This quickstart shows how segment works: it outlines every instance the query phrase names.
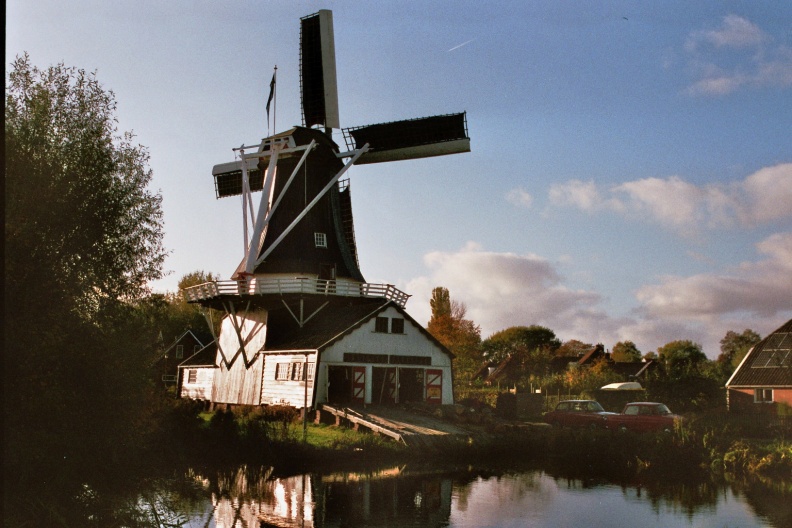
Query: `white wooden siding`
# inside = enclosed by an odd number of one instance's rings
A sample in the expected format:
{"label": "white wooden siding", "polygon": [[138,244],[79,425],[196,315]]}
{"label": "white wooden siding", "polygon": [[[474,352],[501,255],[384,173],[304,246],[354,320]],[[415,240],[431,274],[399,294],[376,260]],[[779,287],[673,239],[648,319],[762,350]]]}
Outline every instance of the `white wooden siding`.
{"label": "white wooden siding", "polygon": [[[287,364],[294,363],[306,363],[314,363],[314,379],[316,376],[316,352],[307,354],[303,353],[287,354],[264,354],[263,380],[261,398],[261,403],[267,405],[287,405],[302,409],[306,398],[306,387],[304,381],[285,380],[281,381],[276,380],[276,364],[281,363]],[[314,381],[308,381],[307,394],[307,405],[311,407],[313,400]]]}
{"label": "white wooden siding", "polygon": [[261,378],[263,358],[260,354],[248,368],[243,361],[237,361],[228,369],[223,363],[216,370],[214,378],[213,396],[212,401],[218,403],[224,403],[240,405],[260,405]]}
{"label": "white wooden siding", "polygon": [[[197,368],[182,368],[182,373],[183,379],[180,397],[185,398],[199,400],[211,400],[212,391],[215,369],[214,367],[209,368],[205,367],[199,367]],[[191,370],[196,371],[196,379],[195,383],[189,383],[189,373]]]}
{"label": "white wooden siding", "polygon": [[[452,368],[452,358],[447,354],[415,325],[410,320],[405,318],[404,334],[382,333],[375,332],[375,316],[370,320],[323,351],[321,355],[321,365],[316,374],[317,403],[327,402],[328,365],[366,366],[366,403],[372,403],[372,366],[409,368],[436,369],[442,371],[442,404],[453,404]],[[363,363],[344,362],[344,353],[361,353],[429,357],[432,365],[404,365],[390,364],[374,365]],[[378,314],[379,317],[398,318],[404,317],[399,311],[391,307]]]}
{"label": "white wooden siding", "polygon": [[245,345],[244,350],[240,349],[239,339],[232,316],[228,315],[223,319],[218,340],[220,346],[217,353],[216,362],[220,367],[215,372],[212,402],[220,403],[254,405],[260,405],[262,366],[263,362],[260,352],[264,345],[266,337],[267,312],[263,310],[241,312],[236,315],[236,324],[240,329],[240,334]]}

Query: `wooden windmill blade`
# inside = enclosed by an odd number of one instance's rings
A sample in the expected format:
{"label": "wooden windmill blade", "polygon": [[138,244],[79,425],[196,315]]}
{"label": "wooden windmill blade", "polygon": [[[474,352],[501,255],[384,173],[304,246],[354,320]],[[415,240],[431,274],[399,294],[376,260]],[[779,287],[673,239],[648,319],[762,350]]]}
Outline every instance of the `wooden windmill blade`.
{"label": "wooden windmill blade", "polygon": [[470,151],[470,141],[467,131],[466,113],[461,113],[435,116],[343,129],[345,141],[350,151],[359,149],[368,143],[370,150],[359,158],[356,164],[361,164],[413,159],[468,152]]}
{"label": "wooden windmill blade", "polygon": [[304,126],[323,125],[326,129],[340,128],[339,119],[334,39],[332,10],[321,10],[314,14],[301,18],[300,49],[300,71],[301,97]]}

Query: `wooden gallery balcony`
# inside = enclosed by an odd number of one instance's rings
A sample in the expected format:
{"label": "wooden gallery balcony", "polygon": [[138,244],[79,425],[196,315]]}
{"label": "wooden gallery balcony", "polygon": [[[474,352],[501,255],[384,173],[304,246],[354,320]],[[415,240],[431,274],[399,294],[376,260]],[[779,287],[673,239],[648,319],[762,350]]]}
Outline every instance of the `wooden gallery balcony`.
{"label": "wooden gallery balcony", "polygon": [[403,308],[410,296],[390,284],[376,284],[306,278],[281,279],[277,278],[253,278],[246,280],[230,280],[209,282],[183,289],[183,293],[187,302],[196,303],[208,302],[222,298],[262,295],[314,295],[348,297],[381,298],[392,301]]}

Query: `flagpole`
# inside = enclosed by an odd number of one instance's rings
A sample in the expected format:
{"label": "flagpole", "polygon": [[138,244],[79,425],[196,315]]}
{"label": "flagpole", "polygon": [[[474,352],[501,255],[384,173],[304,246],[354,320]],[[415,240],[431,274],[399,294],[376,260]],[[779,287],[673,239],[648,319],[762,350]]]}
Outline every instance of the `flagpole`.
{"label": "flagpole", "polygon": [[[276,105],[276,84],[277,66],[275,66],[272,78],[270,84],[270,90],[266,105],[267,125],[267,136],[271,135],[270,134],[270,123],[269,119],[270,115],[270,106],[273,101]],[[273,121],[272,119],[273,126],[273,130],[276,130],[275,117],[275,109],[273,109]]]}
{"label": "flagpole", "polygon": [[277,98],[277,82],[276,78],[277,74],[277,64],[274,68],[273,79],[274,83],[273,92],[273,105],[274,103],[273,112],[273,134],[277,130],[276,125]]}

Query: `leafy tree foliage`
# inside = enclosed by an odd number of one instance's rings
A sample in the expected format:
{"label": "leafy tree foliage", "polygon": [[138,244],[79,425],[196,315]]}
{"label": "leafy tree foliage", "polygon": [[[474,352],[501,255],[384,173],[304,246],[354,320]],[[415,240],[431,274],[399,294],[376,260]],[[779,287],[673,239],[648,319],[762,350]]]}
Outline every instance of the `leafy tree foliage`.
{"label": "leafy tree foliage", "polygon": [[178,281],[178,289],[181,290],[198,285],[219,280],[219,276],[210,272],[207,272],[203,270],[198,270],[186,274]]}
{"label": "leafy tree foliage", "polygon": [[572,339],[561,344],[561,345],[556,351],[556,356],[575,357],[584,355],[595,347],[593,344],[583,342],[578,340]]}
{"label": "leafy tree foliage", "polygon": [[5,110],[6,247],[4,376],[5,488],[20,491],[40,488],[42,474],[53,488],[69,489],[65,478],[126,460],[151,441],[163,403],[147,379],[145,367],[155,345],[136,304],[147,291],[148,282],[160,277],[164,258],[161,197],[147,189],[151,176],[146,148],[133,144],[133,135],[117,133],[114,94],[103,89],[94,74],[60,65],[41,70],[32,66],[26,54],[15,61],[7,80]]}
{"label": "leafy tree foliage", "polygon": [[610,355],[614,362],[640,362],[642,357],[640,352],[632,341],[620,341],[614,345]]}
{"label": "leafy tree foliage", "polygon": [[566,390],[572,394],[578,394],[589,393],[605,385],[623,380],[621,376],[612,370],[607,360],[603,357],[595,361],[592,365],[586,366],[580,366],[576,364],[570,365],[563,374],[563,384]]}
{"label": "leafy tree foliage", "polygon": [[665,367],[666,372],[669,376],[678,378],[696,373],[701,365],[707,363],[707,357],[702,351],[700,345],[689,340],[677,340],[668,343],[657,349],[658,357]]}
{"label": "leafy tree foliage", "polygon": [[43,70],[32,67],[26,55],[14,62],[7,89],[5,113],[6,193],[11,199],[6,202],[6,224],[7,264],[17,285],[40,281],[57,264],[57,273],[49,277],[75,304],[74,308],[87,316],[106,299],[135,298],[145,292],[147,282],[160,277],[163,260],[161,197],[146,190],[151,177],[146,149],[134,143],[132,133],[117,134],[113,93],[102,89],[94,74],[60,65]]}
{"label": "leafy tree foliage", "polygon": [[517,350],[530,351],[540,349],[549,356],[560,346],[560,342],[551,329],[537,325],[529,326],[515,326],[494,333],[481,344],[485,356],[489,361],[499,362],[514,354]]}
{"label": "leafy tree foliage", "polygon": [[555,350],[560,344],[553,331],[545,327],[537,325],[517,326],[498,331],[482,342],[482,349],[484,356],[488,362],[498,364],[511,357],[508,370],[502,382],[512,385],[526,386],[548,374],[551,361]]}
{"label": "leafy tree foliage", "polygon": [[452,311],[452,303],[448,289],[443,287],[435,287],[432,292],[432,296],[430,300],[430,305],[432,313],[432,318],[435,319],[445,316],[450,316]]}
{"label": "leafy tree foliage", "polygon": [[736,368],[750,349],[762,340],[759,334],[750,329],[746,329],[740,334],[733,331],[729,330],[720,342],[721,348],[721,352],[716,361],[720,364],[729,368],[730,373]]}
{"label": "leafy tree foliage", "polygon": [[480,339],[480,327],[471,320],[466,319],[466,306],[462,303],[451,300],[449,292],[446,288],[439,287],[434,289],[430,305],[432,309],[432,315],[426,329],[456,356],[455,363],[455,381],[468,381],[481,362]]}

